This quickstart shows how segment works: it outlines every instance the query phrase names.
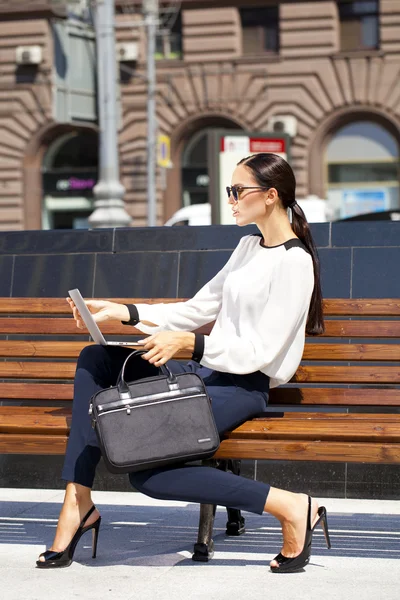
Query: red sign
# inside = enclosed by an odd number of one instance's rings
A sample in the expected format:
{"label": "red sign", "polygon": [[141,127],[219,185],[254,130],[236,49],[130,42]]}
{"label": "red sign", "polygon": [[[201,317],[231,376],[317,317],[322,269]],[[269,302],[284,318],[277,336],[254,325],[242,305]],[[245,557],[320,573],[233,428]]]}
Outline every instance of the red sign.
{"label": "red sign", "polygon": [[269,138],[265,137],[253,138],[237,135],[239,136],[231,136],[221,137],[220,144],[220,152],[240,152],[244,154],[251,154],[263,152],[264,153],[286,153],[286,144],[284,138]]}
{"label": "red sign", "polygon": [[250,153],[257,153],[261,152],[266,153],[285,153],[285,139],[250,138]]}

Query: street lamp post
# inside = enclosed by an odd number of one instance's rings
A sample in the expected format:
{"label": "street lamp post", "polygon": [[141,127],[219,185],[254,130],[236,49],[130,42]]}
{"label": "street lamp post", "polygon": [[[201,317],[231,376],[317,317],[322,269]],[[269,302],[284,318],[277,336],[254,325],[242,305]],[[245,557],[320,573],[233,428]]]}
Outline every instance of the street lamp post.
{"label": "street lamp post", "polygon": [[132,219],[125,209],[123,200],[125,189],[119,179],[119,161],[118,156],[116,88],[117,84],[114,24],[114,0],[97,0],[95,18],[97,57],[98,101],[100,135],[99,154],[99,180],[94,189],[95,201],[95,209],[89,218],[89,223],[92,228],[109,228],[129,226]]}
{"label": "street lamp post", "polygon": [[156,212],[157,205],[156,190],[156,163],[157,141],[156,99],[156,70],[155,63],[156,41],[156,34],[158,23],[158,19],[159,5],[158,0],[144,0],[143,6],[144,10],[147,33],[147,85],[148,89],[147,108],[147,124],[148,128],[147,141],[147,186],[148,208],[148,226],[155,226],[157,217]]}

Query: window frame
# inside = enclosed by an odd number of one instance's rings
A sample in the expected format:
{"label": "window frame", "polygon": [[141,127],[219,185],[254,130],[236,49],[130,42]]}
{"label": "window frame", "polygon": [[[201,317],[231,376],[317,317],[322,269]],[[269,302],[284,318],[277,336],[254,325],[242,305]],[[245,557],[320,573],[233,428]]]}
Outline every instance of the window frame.
{"label": "window frame", "polygon": [[[281,46],[280,23],[280,13],[279,4],[267,6],[254,5],[254,6],[242,5],[238,7],[241,25],[242,37],[242,56],[246,57],[255,56],[275,56],[279,55]],[[271,21],[270,28],[274,27],[274,32],[276,36],[276,43],[274,48],[266,48],[267,35],[266,33],[268,29],[267,25],[263,25],[263,21],[255,18],[255,24],[244,24],[244,14],[247,12],[252,14],[255,12],[268,14],[268,12],[274,17]],[[243,43],[244,37],[243,33],[245,28],[248,29],[254,28],[259,30],[256,35],[260,36],[260,30],[263,30],[263,43],[257,52],[245,52],[244,44]]]}
{"label": "window frame", "polygon": [[[362,51],[366,52],[379,50],[381,45],[380,26],[380,15],[381,13],[380,0],[337,0],[338,9],[339,25],[340,52],[358,52]],[[362,29],[363,18],[372,17],[376,18],[376,30],[377,38],[376,45],[370,46],[362,45],[362,39],[358,39],[358,45],[351,48],[343,48],[342,39],[342,23],[356,21],[360,24],[361,33]],[[343,7],[350,5],[372,3],[372,2],[376,3],[376,9],[364,12],[350,14],[343,14]]]}

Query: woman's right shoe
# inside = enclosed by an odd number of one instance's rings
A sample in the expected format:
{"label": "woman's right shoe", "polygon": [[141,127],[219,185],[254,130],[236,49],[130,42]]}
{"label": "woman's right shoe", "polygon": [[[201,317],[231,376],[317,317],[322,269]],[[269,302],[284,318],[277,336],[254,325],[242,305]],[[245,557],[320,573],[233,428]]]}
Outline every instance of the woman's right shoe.
{"label": "woman's right shoe", "polygon": [[319,523],[321,523],[328,549],[330,549],[331,545],[327,521],[327,515],[325,507],[320,507],[318,510],[319,517],[313,527],[311,524],[311,498],[309,495],[308,500],[307,527],[306,532],[305,541],[303,549],[299,555],[295,557],[286,557],[280,553],[273,559],[280,565],[278,567],[269,567],[273,573],[292,573],[301,570],[309,563],[311,552],[312,537],[315,529]]}
{"label": "woman's right shoe", "polygon": [[73,560],[73,556],[78,542],[83,534],[92,529],[92,558],[96,558],[98,537],[101,520],[101,516],[93,523],[85,528],[84,524],[96,508],[94,504],[82,520],[79,527],[67,548],[62,552],[55,552],[50,550],[46,551],[39,556],[45,559],[36,561],[36,566],[43,569],[50,568],[60,568],[70,566]]}

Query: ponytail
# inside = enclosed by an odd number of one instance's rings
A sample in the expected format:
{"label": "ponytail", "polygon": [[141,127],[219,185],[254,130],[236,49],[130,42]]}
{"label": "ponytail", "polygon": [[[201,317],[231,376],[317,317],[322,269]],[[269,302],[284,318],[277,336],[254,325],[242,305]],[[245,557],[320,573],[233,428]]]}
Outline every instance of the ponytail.
{"label": "ponytail", "polygon": [[322,294],[320,282],[320,263],[317,250],[310,229],[307,219],[302,209],[298,203],[294,202],[291,206],[292,214],[292,228],[295,234],[302,242],[310,254],[313,262],[314,278],[314,287],[311,299],[306,328],[306,333],[310,335],[319,335],[324,333],[325,328],[324,324],[323,309]]}

